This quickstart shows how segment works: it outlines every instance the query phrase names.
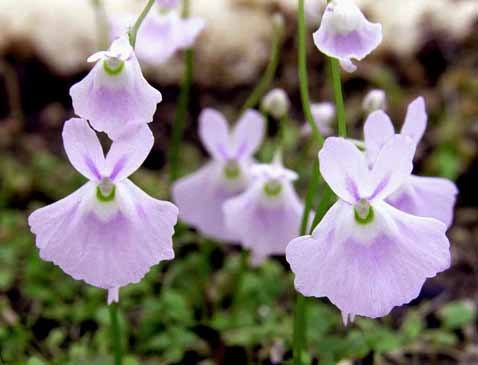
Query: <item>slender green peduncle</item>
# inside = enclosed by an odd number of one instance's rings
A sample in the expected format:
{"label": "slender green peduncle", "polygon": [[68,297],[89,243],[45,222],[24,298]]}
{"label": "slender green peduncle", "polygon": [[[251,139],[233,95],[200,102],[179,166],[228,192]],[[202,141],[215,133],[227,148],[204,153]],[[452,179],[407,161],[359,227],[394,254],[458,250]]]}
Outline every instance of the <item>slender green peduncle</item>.
{"label": "slender green peduncle", "polygon": [[109,307],[111,326],[111,330],[112,340],[114,348],[114,365],[122,365],[122,352],[121,337],[119,325],[118,312],[118,303],[111,303]]}
{"label": "slender green peduncle", "polygon": [[342,137],[346,137],[347,133],[346,120],[345,108],[342,89],[339,60],[329,57],[331,75],[333,88],[334,96],[336,107],[336,111],[338,126],[338,134]]}
{"label": "slender green peduncle", "polygon": [[130,43],[133,48],[134,48],[136,44],[137,34],[141,25],[146,17],[153,6],[155,2],[155,0],[148,0],[148,2],[143,10],[130,30],[128,34]]}
{"label": "slender green peduncle", "polygon": [[241,109],[240,116],[248,109],[255,108],[264,94],[270,86],[274,78],[279,64],[282,47],[283,35],[284,31],[283,26],[283,22],[277,20],[274,24],[271,53],[270,59],[266,69],[261,79],[247,99]]}
{"label": "slender green peduncle", "polygon": [[[187,111],[189,103],[193,78],[194,52],[192,48],[190,48],[185,51],[184,60],[184,71],[181,83],[180,90],[179,100],[175,116],[172,134],[171,148],[169,157],[170,173],[170,177],[171,181],[175,181],[179,176],[179,165],[180,147],[187,116]],[[190,16],[190,0],[183,0],[183,4],[182,15],[184,19]]]}

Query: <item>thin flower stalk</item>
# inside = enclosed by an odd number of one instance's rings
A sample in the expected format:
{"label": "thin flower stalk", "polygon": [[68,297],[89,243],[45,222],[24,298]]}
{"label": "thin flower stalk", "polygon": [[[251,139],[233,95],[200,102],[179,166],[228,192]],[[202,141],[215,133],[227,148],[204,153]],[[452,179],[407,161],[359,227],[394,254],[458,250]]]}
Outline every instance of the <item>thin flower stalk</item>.
{"label": "thin flower stalk", "polygon": [[143,10],[140,14],[133,26],[130,30],[128,34],[131,45],[134,48],[136,44],[137,35],[140,27],[146,17],[155,3],[155,0],[148,0],[148,2]]}

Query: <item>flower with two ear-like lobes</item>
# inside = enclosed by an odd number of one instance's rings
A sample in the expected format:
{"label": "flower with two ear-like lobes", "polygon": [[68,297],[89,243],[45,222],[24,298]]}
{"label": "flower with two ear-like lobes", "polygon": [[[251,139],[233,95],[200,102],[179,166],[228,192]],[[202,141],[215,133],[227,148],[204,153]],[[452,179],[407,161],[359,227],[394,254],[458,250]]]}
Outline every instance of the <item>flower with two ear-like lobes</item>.
{"label": "flower with two ear-like lobes", "polygon": [[327,6],[324,12],[319,29],[313,35],[315,45],[321,52],[331,57],[338,59],[343,69],[349,72],[355,71],[357,67],[352,63],[352,59],[361,60],[378,47],[382,40],[382,28],[381,24],[369,22],[358,7],[352,0],[332,0]]}
{"label": "flower with two ear-like lobes", "polygon": [[409,178],[413,167],[412,162],[415,149],[410,138],[398,135],[391,138],[380,151],[373,166],[369,168],[365,155],[351,142],[341,138],[329,137],[319,153],[321,175],[340,199],[329,210],[311,235],[297,238],[290,242],[285,254],[295,276],[295,288],[305,296],[327,297],[341,310],[345,322],[356,315],[375,318],[387,315],[394,307],[407,303],[418,296],[425,280],[448,268],[450,264],[449,242],[446,236],[446,225],[436,219],[414,216],[399,210],[387,203],[386,199]]}
{"label": "flower with two ear-like lobes", "polygon": [[303,209],[303,205],[294,189],[292,182],[297,179],[297,175],[294,171],[284,168],[280,160],[270,164],[258,164],[251,168],[253,180],[249,188],[242,194],[229,200],[224,204],[223,209],[227,228],[238,237],[242,245],[252,251],[252,262],[259,265],[265,257],[272,255],[284,255],[287,243],[299,234]]}
{"label": "flower with two ear-like lobes", "polygon": [[77,118],[66,121],[63,131],[64,148],[71,163],[89,181],[72,194],[57,202],[34,211],[29,218],[30,229],[36,236],[36,243],[42,259],[52,262],[74,278],[108,290],[108,301],[118,300],[118,288],[129,284],[139,282],[152,266],[163,260],[173,260],[172,237],[178,214],[178,208],[170,202],[157,200],[149,196],[129,180],[128,176],[138,169],[152,148],[154,140],[151,132],[147,126],[142,126],[126,138],[114,141],[106,157],[96,135],[85,120]]}
{"label": "flower with two ear-like lobes", "polygon": [[[169,60],[177,51],[192,47],[194,43],[206,24],[204,19],[197,17],[182,18],[178,11],[172,10],[166,13],[152,12],[145,18],[138,32],[135,50],[137,56],[140,60],[152,65],[156,65],[161,64]],[[127,13],[126,15],[118,15],[111,19],[112,33],[113,36],[119,36],[127,32],[136,19]]]}
{"label": "flower with two ear-like lobes", "polygon": [[152,121],[157,105],[162,99],[160,92],[151,86],[144,78],[134,52],[126,35],[113,41],[109,50],[98,52],[88,58],[88,62],[96,62],[95,66],[85,78],[71,87],[70,92],[75,113],[82,118],[87,119],[95,130],[106,133],[113,140],[129,133],[139,125],[148,123]]}
{"label": "flower with two ear-like lobes", "polygon": [[240,237],[226,229],[222,208],[225,201],[243,192],[248,186],[250,179],[250,168],[254,162],[253,155],[261,144],[264,136],[265,123],[263,118],[258,112],[251,110],[246,111],[231,131],[229,128],[227,122],[221,113],[212,109],[205,109],[201,114],[199,120],[199,135],[204,146],[212,158],[208,163],[196,172],[179,180],[173,185],[172,192],[173,200],[178,206],[180,210],[180,219],[196,228],[203,234],[215,239],[229,241],[237,241]]}
{"label": "flower with two ear-like lobes", "polygon": [[[452,224],[454,207],[458,190],[453,182],[445,178],[425,177],[410,175],[396,191],[387,198],[387,202],[398,209],[414,215],[436,218],[449,226]],[[382,111],[376,111],[368,117],[364,126],[364,131],[366,154],[369,165],[373,165],[381,149],[395,134],[394,127],[388,115]],[[400,134],[411,138],[415,147],[418,145],[425,131],[427,123],[427,117],[424,98],[418,97],[409,106]]]}

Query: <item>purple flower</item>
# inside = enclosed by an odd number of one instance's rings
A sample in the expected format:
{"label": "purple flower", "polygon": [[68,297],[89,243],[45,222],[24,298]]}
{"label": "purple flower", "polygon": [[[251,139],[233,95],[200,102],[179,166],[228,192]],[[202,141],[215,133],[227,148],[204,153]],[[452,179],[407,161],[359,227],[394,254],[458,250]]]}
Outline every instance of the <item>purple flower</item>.
{"label": "purple flower", "polygon": [[368,21],[357,6],[350,0],[332,0],[327,6],[323,15],[320,27],[313,35],[315,46],[323,53],[331,57],[337,58],[344,69],[349,72],[355,71],[357,67],[352,63],[351,59],[361,60],[378,47],[382,40],[382,26],[377,23],[372,23]]}
{"label": "purple flower", "polygon": [[177,7],[180,2],[180,0],[156,0],[156,2],[161,8],[170,9]]}
{"label": "purple flower", "polygon": [[[333,132],[331,125],[335,117],[335,105],[330,102],[323,102],[319,103],[311,104],[311,109],[312,115],[317,126],[319,130],[322,135],[327,136],[331,135]],[[302,135],[311,135],[312,129],[307,122],[303,126],[301,131]]]}
{"label": "purple flower", "polygon": [[117,300],[119,287],[140,281],[152,266],[163,260],[173,260],[172,236],[177,219],[178,209],[172,203],[153,199],[131,182],[127,177],[138,169],[152,148],[154,140],[148,126],[142,126],[127,139],[119,139],[113,143],[105,159],[102,148],[96,135],[85,120],[75,118],[66,122],[63,131],[63,139],[66,152],[71,163],[80,173],[89,179],[81,188],[58,202],[34,211],[29,218],[30,229],[36,236],[36,242],[42,259],[53,262],[74,278],[109,291],[109,301]]}
{"label": "purple flower", "polygon": [[[414,215],[436,218],[449,226],[452,224],[454,207],[458,190],[453,182],[445,178],[423,177],[411,175],[396,191],[387,198],[387,202],[401,210]],[[381,148],[396,134],[392,122],[386,113],[382,111],[377,111],[369,115],[364,127],[366,153],[370,166],[374,163]],[[411,138],[415,146],[419,143],[425,131],[427,123],[427,117],[424,98],[419,97],[409,105],[406,117],[400,133]]]}
{"label": "purple flower", "polygon": [[252,251],[252,263],[259,264],[266,257],[272,255],[284,255],[287,244],[298,235],[300,228],[303,206],[294,189],[292,182],[298,178],[296,173],[283,167],[279,160],[271,164],[261,164],[253,166],[252,171],[254,179],[249,188],[242,194],[225,202],[223,209],[227,228],[238,237],[242,245]]}
{"label": "purple flower", "polygon": [[[205,28],[205,22],[202,18],[194,17],[183,19],[177,11],[173,10],[165,14],[161,14],[154,12],[150,13],[143,23],[138,33],[135,51],[138,58],[152,65],[160,64],[169,60],[177,51],[191,47],[200,33]],[[130,15],[112,17],[112,36],[119,36],[126,33],[128,29],[134,21],[136,19]]]}
{"label": "purple flower", "polygon": [[241,117],[234,128],[230,130],[226,121],[222,114],[212,109],[205,109],[201,114],[199,120],[199,135],[204,146],[212,158],[207,164],[196,172],[177,181],[174,185],[172,191],[173,199],[180,209],[180,219],[195,227],[205,235],[218,240],[233,241],[238,240],[238,236],[230,232],[225,226],[222,208],[225,201],[243,192],[249,184],[250,176],[250,167],[253,162],[253,155],[261,144],[264,134],[265,124],[261,115],[255,111],[249,110]]}
{"label": "purple flower", "polygon": [[89,121],[94,129],[101,132],[106,132],[110,138],[114,140],[128,133],[139,125],[151,122],[157,105],[162,100],[161,93],[148,84],[143,76],[138,62],[126,36],[114,40],[108,51],[97,52],[88,58],[88,62],[96,62],[95,66],[83,80],[72,86],[70,93],[73,102],[73,106],[76,114]]}
{"label": "purple flower", "polygon": [[417,297],[425,280],[448,268],[450,264],[449,242],[446,236],[446,226],[436,219],[413,216],[391,206],[386,200],[410,175],[413,166],[412,160],[415,149],[410,139],[404,136],[394,136],[380,151],[372,168],[368,166],[365,156],[353,143],[342,138],[329,137],[319,154],[320,168],[323,177],[339,198],[315,229],[311,236],[302,236],[291,241],[286,250],[286,256],[295,275],[295,288],[306,296],[327,297],[342,311],[344,319],[360,315],[374,318],[387,315],[393,307],[405,304]]}

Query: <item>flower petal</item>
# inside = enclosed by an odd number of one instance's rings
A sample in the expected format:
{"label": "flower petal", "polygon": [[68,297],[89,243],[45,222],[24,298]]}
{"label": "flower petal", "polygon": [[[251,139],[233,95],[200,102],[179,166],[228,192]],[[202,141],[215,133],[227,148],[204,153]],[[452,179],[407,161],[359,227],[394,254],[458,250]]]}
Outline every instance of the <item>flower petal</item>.
{"label": "flower petal", "polygon": [[395,134],[394,126],[388,115],[383,110],[378,110],[369,115],[364,125],[364,140],[366,148],[366,154],[370,165],[373,165],[380,151],[383,147]]}
{"label": "flower petal", "polygon": [[398,190],[387,198],[387,201],[393,206],[400,210],[414,215],[438,219],[449,227],[452,224],[454,207],[458,191],[454,183],[448,179],[429,177],[421,177],[412,175]]}
{"label": "flower petal", "polygon": [[396,191],[406,180],[411,174],[413,167],[413,158],[415,151],[415,147],[411,139],[405,136],[399,135],[395,135],[388,141],[380,151],[374,164],[371,171],[371,186],[373,186],[373,191],[369,191],[369,198],[375,200],[379,200],[384,198]]}
{"label": "flower petal", "polygon": [[211,156],[217,159],[225,160],[229,158],[228,153],[230,146],[230,139],[228,123],[222,114],[216,110],[209,108],[202,111],[199,117],[199,136],[204,146]]}
{"label": "flower petal", "polygon": [[65,151],[71,163],[75,168],[79,172],[90,180],[97,181],[101,180],[102,176],[102,172],[105,162],[104,153],[100,143],[94,131],[91,129],[86,120],[78,118],[73,118],[65,122],[62,134]]}
{"label": "flower petal", "polygon": [[239,238],[242,245],[251,250],[256,261],[262,258],[272,255],[284,255],[288,242],[299,234],[303,209],[303,205],[293,188],[291,183],[285,182],[283,186],[282,195],[267,202],[263,192],[263,184],[258,184],[242,194],[225,202],[223,208],[226,224],[229,230]]}
{"label": "flower petal", "polygon": [[[383,215],[383,221],[390,222],[391,228],[375,235],[371,242],[364,242],[353,234],[355,229],[348,227],[349,236],[342,240],[335,240],[337,233],[347,225],[357,225],[351,213],[354,209],[342,201],[338,201],[329,211],[311,236],[303,236],[292,241],[287,248],[286,256],[295,274],[295,285],[298,291],[307,296],[328,297],[342,312],[352,315],[361,315],[374,318],[386,315],[395,307],[407,303],[417,297],[425,280],[448,268],[450,264],[449,242],[445,234],[446,226],[435,219],[415,217],[399,211],[385,203],[374,206],[376,215]],[[341,220],[341,225],[337,226],[337,220]]]}
{"label": "flower petal", "polygon": [[410,137],[417,146],[423,136],[426,129],[428,116],[426,112],[425,101],[423,97],[419,97],[409,104],[407,112],[404,123],[401,130],[401,134]]}
{"label": "flower petal", "polygon": [[218,161],[212,161],[207,164],[196,172],[179,180],[173,185],[172,192],[173,200],[180,209],[180,219],[196,228],[203,234],[214,239],[228,241],[237,241],[237,236],[231,233],[225,226],[222,208],[225,201],[243,192],[247,185],[247,181],[238,181],[236,186],[228,186],[221,175],[223,172],[223,164]]}
{"label": "flower petal", "polygon": [[136,129],[131,136],[124,136],[113,142],[106,158],[106,165],[109,170],[109,178],[113,181],[120,181],[135,172],[142,164],[148,155],[152,148],[154,143],[154,138],[150,129],[146,124]]}
{"label": "flower petal", "polygon": [[254,154],[260,146],[263,140],[265,131],[265,121],[261,114],[254,110],[247,110],[241,118],[237,122],[232,132],[233,148],[235,157],[239,159],[248,158]]}
{"label": "flower petal", "polygon": [[326,139],[323,147],[319,153],[320,167],[321,174],[334,192],[342,199],[350,203],[354,203],[364,196],[364,193],[369,190],[369,169],[364,154],[351,142],[339,137],[330,137]]}
{"label": "flower petal", "polygon": [[329,56],[343,61],[342,64],[347,71],[353,72],[356,67],[352,64],[351,59],[361,60],[376,48],[382,42],[382,25],[369,22],[353,2],[340,0],[329,3],[323,15],[320,27],[313,35],[315,45],[320,51]]}
{"label": "flower petal", "polygon": [[[66,200],[38,210],[33,213],[29,221],[32,230],[37,236],[37,244],[40,249],[40,258],[53,262],[74,278],[104,289],[112,289],[137,282],[148,272],[151,266],[163,260],[173,259],[172,241],[173,227],[176,221],[178,210],[172,203],[158,201],[146,195],[126,179],[125,181],[116,184],[116,200],[112,203],[95,202],[98,204],[117,204],[120,208],[107,220],[102,219],[90,208],[96,192],[95,184],[89,183],[72,195]],[[130,205],[129,209],[123,209],[123,205]]]}
{"label": "flower petal", "polygon": [[152,87],[143,77],[137,58],[133,55],[124,62],[124,67],[118,74],[110,75],[105,71],[104,60],[98,61],[91,71],[83,80],[72,86],[70,93],[75,113],[89,121],[94,129],[106,132],[110,138],[114,140],[126,133],[131,126],[148,123],[152,121],[157,105],[162,99],[160,92]]}

